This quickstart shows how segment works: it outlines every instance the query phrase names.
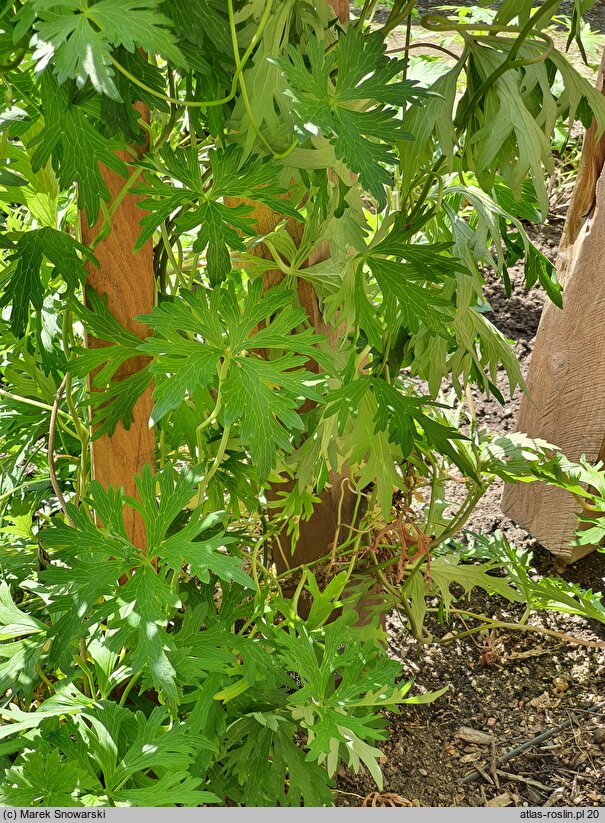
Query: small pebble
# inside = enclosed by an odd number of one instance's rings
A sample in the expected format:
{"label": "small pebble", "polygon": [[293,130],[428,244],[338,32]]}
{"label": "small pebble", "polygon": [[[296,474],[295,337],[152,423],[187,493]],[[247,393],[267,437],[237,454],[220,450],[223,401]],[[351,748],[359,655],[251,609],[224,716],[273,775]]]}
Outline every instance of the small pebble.
{"label": "small pebble", "polygon": [[605,727],[601,727],[596,729],[593,735],[593,739],[595,743],[603,745],[605,744]]}

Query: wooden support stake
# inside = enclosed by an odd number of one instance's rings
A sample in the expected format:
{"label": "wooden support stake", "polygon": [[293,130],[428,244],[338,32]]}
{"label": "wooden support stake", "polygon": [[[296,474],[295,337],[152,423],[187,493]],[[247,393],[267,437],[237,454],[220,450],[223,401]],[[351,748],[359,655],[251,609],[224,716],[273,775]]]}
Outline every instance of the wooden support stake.
{"label": "wooden support stake", "polygon": [[[94,252],[99,264],[99,269],[89,264],[87,284],[100,295],[106,295],[110,312],[117,321],[130,331],[142,338],[148,335],[148,327],[133,319],[138,315],[151,313],[154,303],[153,249],[151,241],[134,255],[133,248],[141,230],[139,223],[143,212],[137,207],[138,198],[129,192],[113,214],[111,232],[97,244]],[[92,448],[93,477],[105,487],[123,487],[127,495],[136,496],[133,477],[146,464],[155,464],[155,431],[148,426],[153,403],[151,385],[138,400],[134,408],[134,421],[127,432],[120,423],[112,436],[104,435],[93,441]],[[141,515],[129,508],[124,511],[125,525],[129,539],[139,548],[145,549],[145,533]],[[109,189],[112,201],[124,187],[125,179],[101,165],[102,175]],[[135,373],[145,366],[149,359],[142,357],[129,360],[117,370],[115,380],[123,379]],[[87,225],[86,216],[81,214],[82,236],[84,244],[91,244],[101,228],[102,220],[92,227]],[[107,342],[88,336],[87,345],[92,348],[107,346]],[[118,154],[126,162],[132,159],[125,151]]]}
{"label": "wooden support stake", "polygon": [[[583,454],[592,462],[605,457],[605,253],[605,136],[596,142],[594,123],[585,135],[581,162],[566,220],[557,261],[558,275],[564,290],[564,305],[562,311],[549,301],[545,306],[536,337],[527,380],[530,396],[522,398],[517,426],[518,430],[556,445],[572,460],[577,461]],[[502,511],[525,528],[549,550],[566,563],[573,562],[591,552],[594,548],[571,546],[578,523],[579,506],[570,494],[542,483],[522,484],[506,486],[502,499]],[[596,85],[603,93],[604,55]]]}

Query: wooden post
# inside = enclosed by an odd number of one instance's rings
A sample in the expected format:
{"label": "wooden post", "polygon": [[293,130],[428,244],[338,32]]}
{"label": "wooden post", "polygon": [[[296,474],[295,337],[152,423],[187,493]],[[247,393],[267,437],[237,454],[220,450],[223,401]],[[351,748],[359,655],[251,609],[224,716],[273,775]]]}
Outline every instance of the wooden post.
{"label": "wooden post", "polygon": [[[351,524],[354,516],[355,497],[347,484],[348,476],[345,469],[342,474],[331,473],[329,486],[319,495],[320,502],[316,504],[309,520],[299,522],[299,538],[293,554],[289,552],[289,539],[284,528],[278,538],[280,544],[286,551],[282,554],[274,544],[272,554],[278,573],[309,563],[330,552],[336,537],[339,513],[344,527]],[[297,285],[298,298],[316,332],[326,336],[334,346],[338,342],[339,328],[326,324],[322,315],[317,295],[311,284],[299,278]],[[253,216],[257,233],[262,236],[272,231],[283,218],[265,206],[255,204]],[[376,609],[383,601],[381,594],[362,598],[357,605],[360,626],[367,623]],[[267,497],[274,500],[279,499],[280,493],[292,491],[296,481],[290,481],[283,484],[273,484],[267,491]],[[349,18],[349,0],[330,0],[330,4],[342,22]],[[317,248],[306,262],[309,267],[329,257],[329,247],[327,241]],[[263,275],[264,284],[267,289],[281,281],[284,275],[278,270],[270,270]],[[299,222],[287,221],[287,229],[298,246],[302,230]],[[270,259],[270,252],[261,245],[254,250],[256,255]],[[298,608],[303,616],[309,607],[302,597]],[[385,616],[380,614],[380,623],[384,629],[386,623]],[[225,199],[234,206],[240,201]],[[312,362],[308,368],[315,368]],[[348,530],[343,528],[343,535]]]}
{"label": "wooden post", "polygon": [[[294,554],[289,553],[289,539],[284,530],[278,537],[279,542],[286,550],[283,555],[274,545],[273,558],[278,572],[313,561],[330,551],[337,529],[339,503],[344,476],[331,475],[329,486],[322,493],[310,519],[300,523],[300,534]],[[326,336],[336,344],[339,330],[326,324],[321,313],[318,298],[311,284],[299,278],[297,285],[298,298],[316,332]],[[269,234],[283,218],[267,207],[259,204],[251,204],[255,206],[252,214],[258,235]],[[346,488],[341,513],[345,524],[349,523],[353,512],[354,496]],[[347,21],[349,14],[349,0],[330,0],[330,4],[342,22]],[[280,493],[292,491],[296,481],[290,481],[283,484],[275,484],[266,491],[269,499],[279,499]],[[305,263],[309,266],[326,259],[329,253],[328,243],[323,243]],[[284,276],[280,270],[270,270],[263,275],[263,282],[266,289],[280,282]],[[303,228],[295,221],[289,220],[286,228],[298,246]],[[271,259],[269,251],[262,245],[255,249],[255,255]],[[240,200],[226,198],[225,203],[235,206]],[[308,368],[314,368],[312,362]]]}
{"label": "wooden post", "polygon": [[[130,331],[143,338],[149,334],[146,326],[133,319],[138,315],[151,313],[154,303],[153,247],[151,241],[134,255],[133,248],[141,230],[139,223],[142,213],[137,206],[138,198],[129,192],[124,198],[113,215],[111,232],[95,246],[95,255],[100,264],[99,268],[89,265],[87,283],[100,295],[106,295],[110,312],[117,321]],[[135,496],[134,474],[140,472],[143,466],[155,463],[155,431],[148,426],[153,403],[151,385],[135,404],[133,423],[127,432],[120,422],[112,436],[104,435],[93,441],[92,448],[93,477],[105,487],[123,487],[127,495]],[[125,524],[129,538],[137,548],[145,549],[145,533],[141,515],[129,508],[124,511]],[[123,187],[126,180],[102,165],[102,175],[114,200]],[[142,356],[128,361],[116,372],[115,380],[123,379],[137,372],[149,361]],[[103,224],[101,220],[94,226],[88,226],[85,215],[81,214],[82,236],[84,244],[91,244]],[[89,336],[86,344],[92,348],[106,346],[105,342]],[[132,159],[128,153],[120,151],[119,156],[126,162]]]}
{"label": "wooden post", "polygon": [[[564,305],[562,311],[549,301],[545,306],[537,333],[527,381],[530,397],[522,397],[517,426],[518,430],[543,439],[561,448],[567,457],[576,462],[583,454],[592,462],[605,458],[605,334],[603,320],[605,313],[605,136],[596,141],[594,122],[585,137],[581,162],[566,220],[557,261],[558,275],[564,289]],[[528,530],[548,549],[566,563],[573,562],[591,552],[593,547],[571,547],[581,510],[573,497],[564,491],[540,483],[522,484],[506,486],[502,499],[502,511]],[[605,52],[596,86],[604,93],[603,76],[605,65]]]}

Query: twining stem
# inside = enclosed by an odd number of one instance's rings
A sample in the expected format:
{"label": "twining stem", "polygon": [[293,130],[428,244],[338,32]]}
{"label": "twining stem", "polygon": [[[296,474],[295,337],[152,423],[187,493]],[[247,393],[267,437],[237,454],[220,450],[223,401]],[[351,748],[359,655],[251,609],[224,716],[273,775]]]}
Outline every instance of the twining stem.
{"label": "twining stem", "polygon": [[362,29],[364,24],[369,17],[370,19],[375,8],[378,3],[378,0],[365,0],[364,4],[362,8],[358,19],[354,24],[356,28]]}
{"label": "twining stem", "polygon": [[[560,0],[548,0],[527,22],[523,27],[515,26],[505,26],[494,24],[457,24],[438,15],[427,15],[421,19],[421,26],[431,31],[456,31],[468,39],[466,32],[471,31],[487,31],[491,33],[518,33],[502,63],[485,79],[474,93],[462,112],[456,116],[456,126],[459,131],[464,129],[473,110],[485,94],[504,73],[512,69],[546,61],[555,49],[553,40],[543,32],[535,30],[536,24],[559,4]],[[531,33],[546,43],[546,50],[536,57],[520,59],[516,59],[522,46]]]}
{"label": "twining stem", "polygon": [[227,375],[229,367],[229,359],[224,357],[218,371],[218,385],[216,399],[214,407],[208,417],[203,420],[196,429],[196,440],[198,461],[201,462],[202,456],[202,432],[217,419],[222,407],[222,386]]}
{"label": "twining stem", "polygon": [[245,81],[241,65],[233,5],[233,0],[227,0],[229,15],[229,21],[233,52],[241,95],[241,99],[251,127],[259,140],[274,158],[278,159],[282,159],[290,154],[298,144],[298,140],[295,139],[286,149],[280,152],[276,152],[264,136],[256,122],[251,106]]}
{"label": "twining stem", "polygon": [[483,487],[476,487],[469,491],[465,500],[457,516],[448,529],[432,540],[429,545],[430,550],[435,548],[457,533],[461,529],[463,528],[475,509],[477,504],[486,491]]}
{"label": "twining stem", "polygon": [[[153,96],[174,105],[196,108],[203,108],[221,106],[233,100],[236,94],[239,77],[257,45],[267,23],[269,19],[273,4],[273,0],[268,0],[257,28],[235,72],[229,93],[223,98],[211,100],[181,100],[175,97],[165,95],[150,87],[136,77],[123,66],[110,54],[109,56],[113,66],[133,83]],[[92,15],[88,16],[93,19]]]}
{"label": "twining stem", "polygon": [[416,4],[417,0],[407,0],[407,2],[401,2],[396,0],[388,18],[380,30],[383,36],[386,37],[391,31],[402,23],[412,12]]}
{"label": "twining stem", "polygon": [[[65,389],[66,402],[81,445],[81,449],[76,490],[76,495],[74,503],[77,507],[86,487],[87,461],[90,438],[87,430],[82,424],[72,396],[72,374],[68,371]],[[64,355],[68,361],[71,356],[71,346],[70,335],[72,319],[72,314],[71,310],[66,310],[63,316],[61,337]]]}
{"label": "twining stem", "polygon": [[24,489],[29,488],[34,485],[44,483],[46,478],[38,478],[36,479],[29,480],[21,483],[12,487],[9,491],[0,494],[0,502],[11,497],[18,492]]}
{"label": "twining stem", "polygon": [[70,526],[74,527],[74,523],[67,510],[66,502],[61,490],[56,476],[54,456],[54,444],[57,416],[62,395],[65,389],[67,382],[68,376],[66,373],[57,391],[51,412],[48,441],[48,459],[49,473],[52,487],[63,511],[66,519]]}
{"label": "twining stem", "polygon": [[53,684],[47,677],[44,673],[40,665],[36,663],[35,669],[40,679],[48,688],[54,694],[55,689]]}
{"label": "twining stem", "polygon": [[177,280],[181,287],[186,287],[187,284],[180,265],[175,256],[166,227],[166,223],[162,223],[160,227],[160,231],[163,244]]}
{"label": "twining stem", "polygon": [[[1,388],[0,391],[0,396],[38,408],[48,411],[53,411],[53,405],[47,404],[46,403],[29,398],[14,394]],[[61,409],[58,409],[57,414],[69,420],[71,419],[70,414]],[[76,439],[78,439],[77,435],[69,429],[66,430]]]}

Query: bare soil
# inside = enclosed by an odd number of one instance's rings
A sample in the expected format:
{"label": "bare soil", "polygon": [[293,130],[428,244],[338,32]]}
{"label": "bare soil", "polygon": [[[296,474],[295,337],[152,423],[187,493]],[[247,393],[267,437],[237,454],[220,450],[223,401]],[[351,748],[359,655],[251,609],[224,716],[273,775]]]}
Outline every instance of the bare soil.
{"label": "bare soil", "polygon": [[[432,691],[448,684],[449,692],[428,706],[410,706],[390,718],[390,739],[384,747],[384,793],[391,793],[365,802],[428,806],[475,806],[498,805],[523,806],[605,806],[605,649],[595,649],[528,632],[477,633],[447,645],[420,646],[409,638],[397,613],[388,618],[391,655],[403,662],[406,677],[416,677],[414,691]],[[522,269],[511,270],[512,294],[508,299],[500,282],[494,279],[486,288],[493,322],[511,339],[526,374],[544,299],[540,289],[524,290]],[[495,483],[480,503],[467,527],[474,531],[502,531],[514,545],[533,551],[535,574],[554,574],[554,557],[500,511],[501,484]],[[570,615],[545,613],[528,621],[590,642],[605,641],[605,625]],[[519,404],[518,393],[502,407],[496,399],[475,398],[478,421],[495,431],[514,431]],[[566,569],[565,577],[595,591],[605,591],[605,554],[595,553]],[[375,788],[369,775],[344,773],[339,778],[336,800],[339,805],[359,806]],[[523,607],[477,593],[471,597],[470,610],[510,622],[519,621]],[[535,231],[533,241],[554,260],[563,222],[557,219]],[[564,722],[568,724],[540,744],[496,767],[496,761],[505,753]],[[458,736],[464,726],[490,736],[490,744],[476,743]],[[485,774],[465,784],[462,779],[478,766]],[[443,636],[449,627],[433,625],[435,636]],[[457,633],[466,627],[457,621],[450,629]],[[503,376],[499,387],[505,392]]]}

